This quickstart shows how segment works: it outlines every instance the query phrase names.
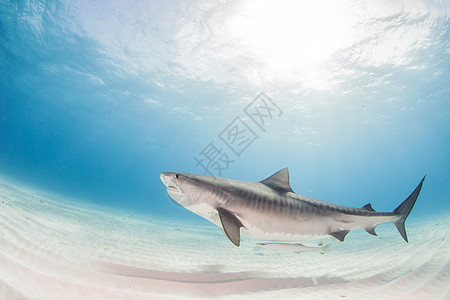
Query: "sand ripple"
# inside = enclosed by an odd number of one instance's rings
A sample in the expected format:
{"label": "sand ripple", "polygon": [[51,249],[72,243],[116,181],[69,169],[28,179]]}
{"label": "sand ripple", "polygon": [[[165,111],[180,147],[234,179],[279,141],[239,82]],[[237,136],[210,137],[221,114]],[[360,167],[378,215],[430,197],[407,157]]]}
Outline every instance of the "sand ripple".
{"label": "sand ripple", "polygon": [[406,245],[390,223],[377,228],[379,239],[361,231],[353,231],[343,244],[332,244],[329,252],[324,255],[314,252],[298,254],[254,250],[255,241],[244,239],[240,248],[234,247],[217,227],[184,224],[169,220],[138,216],[73,202],[25,189],[5,181],[0,182],[0,299],[173,299],[223,297],[234,299],[262,298],[345,299],[450,299],[450,243],[446,235],[450,224],[448,216],[424,220],[408,220],[407,227],[410,243]]}

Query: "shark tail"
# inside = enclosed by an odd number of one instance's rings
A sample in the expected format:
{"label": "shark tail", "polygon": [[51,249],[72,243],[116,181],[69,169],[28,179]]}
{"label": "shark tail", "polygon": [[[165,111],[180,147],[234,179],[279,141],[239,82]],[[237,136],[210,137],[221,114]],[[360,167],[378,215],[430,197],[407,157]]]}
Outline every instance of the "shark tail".
{"label": "shark tail", "polygon": [[425,175],[413,192],[409,195],[407,199],[402,202],[393,212],[393,213],[399,217],[396,221],[393,221],[393,223],[397,228],[399,232],[405,241],[408,242],[408,239],[405,227],[405,221],[408,216],[410,213],[417,199],[425,179]]}

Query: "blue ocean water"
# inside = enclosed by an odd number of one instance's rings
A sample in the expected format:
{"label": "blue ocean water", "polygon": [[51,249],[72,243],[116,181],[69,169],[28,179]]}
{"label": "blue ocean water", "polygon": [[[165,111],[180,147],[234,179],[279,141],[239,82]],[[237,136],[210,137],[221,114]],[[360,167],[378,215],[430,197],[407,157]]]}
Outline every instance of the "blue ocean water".
{"label": "blue ocean water", "polygon": [[411,218],[446,213],[450,211],[450,59],[449,4],[445,1],[397,1],[393,3],[373,3],[369,1],[320,1],[315,4],[292,1],[57,1],[0,1],[0,174],[15,181],[76,199],[131,211],[194,221],[201,219],[170,202],[159,175],[163,171],[202,173],[245,180],[261,180],[282,168],[289,167],[292,187],[297,193],[339,204],[359,207],[369,202],[378,211],[391,211],[408,196],[424,175],[428,177]]}

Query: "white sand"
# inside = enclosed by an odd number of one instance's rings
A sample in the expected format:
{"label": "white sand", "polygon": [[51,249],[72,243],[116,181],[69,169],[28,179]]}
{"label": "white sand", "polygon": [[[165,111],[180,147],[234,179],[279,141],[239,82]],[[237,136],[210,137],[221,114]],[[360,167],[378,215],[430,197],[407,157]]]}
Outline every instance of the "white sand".
{"label": "white sand", "polygon": [[20,187],[0,179],[0,299],[174,299],[222,297],[229,299],[272,299],[276,297],[280,299],[450,299],[450,244],[448,236],[450,221],[448,216],[419,221],[407,220],[407,228],[410,244],[405,243],[392,224],[382,224],[377,229],[378,237],[374,237],[361,230],[351,231],[344,243],[332,245],[327,253],[309,252],[298,254],[286,252],[254,251],[255,241],[244,238],[239,249],[233,246],[218,227],[191,225],[172,220],[138,216],[65,200]]}

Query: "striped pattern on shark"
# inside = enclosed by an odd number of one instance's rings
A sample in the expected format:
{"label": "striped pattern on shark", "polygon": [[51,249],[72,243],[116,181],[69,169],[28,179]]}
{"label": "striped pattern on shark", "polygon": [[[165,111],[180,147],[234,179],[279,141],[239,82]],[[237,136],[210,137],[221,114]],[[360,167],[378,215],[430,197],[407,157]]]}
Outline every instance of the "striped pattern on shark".
{"label": "striped pattern on shark", "polygon": [[391,212],[376,212],[369,203],[359,208],[344,206],[318,200],[295,193],[290,186],[288,169],[284,168],[271,176],[261,181],[253,182],[209,176],[183,173],[165,172],[159,177],[166,186],[169,196],[182,206],[208,220],[222,228],[226,235],[234,245],[240,246],[240,235],[259,240],[282,242],[297,242],[315,239],[326,236],[331,236],[343,242],[350,230],[361,228],[376,236],[375,229],[380,223],[391,222],[396,226],[403,239],[408,242],[405,226],[405,221],[414,206],[423,184],[425,176],[420,182],[413,192],[396,208]]}

